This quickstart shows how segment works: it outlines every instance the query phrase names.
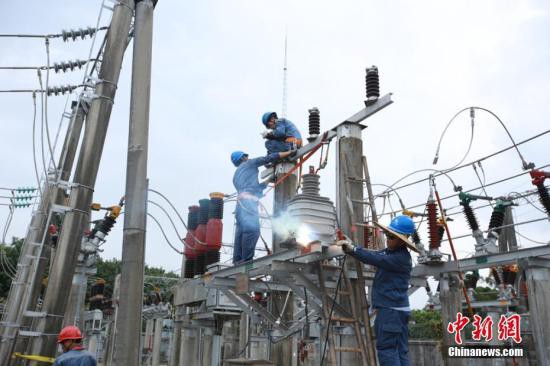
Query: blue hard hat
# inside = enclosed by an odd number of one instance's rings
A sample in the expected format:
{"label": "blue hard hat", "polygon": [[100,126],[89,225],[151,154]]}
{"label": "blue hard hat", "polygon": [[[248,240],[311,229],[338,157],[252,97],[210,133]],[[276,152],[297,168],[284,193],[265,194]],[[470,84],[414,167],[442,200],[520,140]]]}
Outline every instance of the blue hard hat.
{"label": "blue hard hat", "polygon": [[262,123],[267,127],[268,122],[273,114],[274,116],[275,114],[275,118],[277,118],[277,116],[276,112],[270,111],[266,112],[262,115]]}
{"label": "blue hard hat", "polygon": [[391,222],[389,226],[390,229],[400,234],[406,235],[410,235],[414,233],[415,229],[415,225],[413,221],[410,217],[404,215],[400,215],[400,216],[395,217]]}
{"label": "blue hard hat", "polygon": [[239,166],[243,157],[247,157],[249,155],[242,151],[233,151],[235,152],[231,153],[231,160],[235,167]]}

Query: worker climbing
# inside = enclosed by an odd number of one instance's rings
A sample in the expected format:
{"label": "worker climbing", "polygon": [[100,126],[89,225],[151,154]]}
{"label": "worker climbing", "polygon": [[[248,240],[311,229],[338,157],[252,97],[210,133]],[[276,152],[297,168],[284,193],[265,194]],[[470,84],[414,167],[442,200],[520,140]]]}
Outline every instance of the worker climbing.
{"label": "worker climbing", "polygon": [[296,126],[290,121],[284,118],[278,118],[276,112],[269,111],[262,115],[262,122],[267,129],[261,133],[262,137],[267,140],[265,144],[268,154],[279,152],[283,152],[300,148],[302,145],[302,138],[300,133]]}
{"label": "worker climbing", "polygon": [[253,259],[256,245],[260,234],[260,229],[258,203],[259,199],[263,196],[263,190],[267,187],[267,183],[259,183],[258,177],[259,167],[296,154],[296,150],[272,153],[264,157],[249,159],[247,153],[240,151],[236,151],[231,154],[231,160],[235,167],[237,167],[233,177],[233,183],[238,192],[237,201],[237,206],[235,214],[236,218],[236,226],[233,257],[233,263],[236,264],[249,261]]}
{"label": "worker climbing", "polygon": [[53,366],[96,366],[97,364],[95,358],[90,352],[86,351],[82,345],[82,340],[83,338],[81,332],[78,327],[72,325],[63,328],[59,334],[57,343],[60,344],[63,350],[63,354],[56,358]]}
{"label": "worker climbing", "polygon": [[406,247],[418,252],[417,248],[408,238],[415,230],[414,222],[407,216],[402,215],[394,218],[388,227],[377,224],[385,233],[388,248],[378,251],[370,251],[356,246],[348,239],[337,241],[345,253],[366,264],[373,265],[377,267],[372,289],[372,306],[377,311],[375,326],[377,352],[380,366],[410,365],[408,354],[408,324],[410,309],[408,294],[409,283],[411,275],[412,263],[411,256]]}

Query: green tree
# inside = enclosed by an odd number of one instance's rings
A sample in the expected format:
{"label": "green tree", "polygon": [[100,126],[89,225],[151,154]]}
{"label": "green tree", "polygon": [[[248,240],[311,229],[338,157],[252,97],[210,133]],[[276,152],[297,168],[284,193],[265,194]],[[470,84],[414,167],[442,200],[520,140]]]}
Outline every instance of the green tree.
{"label": "green tree", "polygon": [[[179,277],[176,273],[167,271],[160,267],[151,267],[147,265],[145,267],[145,276],[146,274],[144,291],[146,294],[158,288],[162,296],[165,301],[170,301],[172,294],[171,289]],[[121,261],[115,258],[108,260],[100,259],[97,264],[97,272],[96,276],[99,278],[103,278],[106,282],[105,288],[106,296],[111,297],[116,276],[121,272]],[[172,277],[175,280],[171,280]]]}
{"label": "green tree", "polygon": [[413,310],[411,313],[409,327],[409,335],[411,339],[418,339],[441,340],[443,339],[443,325],[441,315],[441,313],[433,310]]}
{"label": "green tree", "polygon": [[17,268],[17,264],[23,242],[23,238],[16,238],[14,237],[11,244],[0,244],[0,303],[3,303],[7,297],[10,289],[12,278],[12,267],[13,269]]}

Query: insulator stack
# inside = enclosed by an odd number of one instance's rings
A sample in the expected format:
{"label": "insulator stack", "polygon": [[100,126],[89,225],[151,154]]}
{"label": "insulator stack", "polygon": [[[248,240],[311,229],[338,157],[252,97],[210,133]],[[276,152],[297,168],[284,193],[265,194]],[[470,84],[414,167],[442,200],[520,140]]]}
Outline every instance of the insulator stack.
{"label": "insulator stack", "polygon": [[504,284],[513,286],[515,283],[516,278],[518,269],[516,265],[504,265],[502,269],[503,271],[502,275]]}
{"label": "insulator stack", "polygon": [[468,225],[472,231],[480,230],[479,229],[479,225],[477,219],[473,210],[467,201],[461,201],[460,203],[463,207],[463,212],[466,218]]}
{"label": "insulator stack", "polygon": [[104,293],[105,283],[106,283],[104,279],[98,278],[95,282],[90,289],[89,310],[102,309],[102,306],[104,298]]}
{"label": "insulator stack", "polygon": [[315,169],[313,166],[309,166],[309,173],[302,175],[302,194],[305,195],[319,197],[320,195],[320,179],[319,175],[315,174]]}
{"label": "insulator stack", "polygon": [[219,192],[210,193],[209,209],[205,240],[208,250],[206,254],[205,262],[207,266],[219,262],[220,256],[220,250],[222,245],[223,223],[222,221],[223,217],[223,203],[224,194]]}
{"label": "insulator stack", "polygon": [[[497,237],[500,233],[502,229],[501,227],[503,224],[505,216],[505,212],[504,212],[503,208],[498,205],[494,207],[494,209],[491,216],[489,226],[489,236]],[[496,233],[497,235],[494,234]]]}
{"label": "insulator stack", "polygon": [[365,248],[373,248],[373,236],[374,230],[371,226],[370,227],[368,222],[365,222],[364,233],[364,238]]}
{"label": "insulator stack", "polygon": [[184,252],[186,259],[184,273],[184,278],[193,278],[195,274],[195,269],[197,258],[196,246],[194,237],[198,224],[199,206],[190,206],[189,208],[187,224],[188,231],[185,240],[184,238],[185,245]]}
{"label": "insulator stack", "polygon": [[314,107],[314,108],[308,110],[309,114],[309,134],[308,141],[310,142],[314,140],[319,136],[320,132],[320,112],[318,108]]}
{"label": "insulator stack", "polygon": [[550,217],[550,195],[546,186],[542,183],[539,184],[537,184],[537,188],[539,195],[539,199],[545,210]]}
{"label": "insulator stack", "polygon": [[199,211],[198,222],[199,226],[202,224],[207,224],[210,206],[210,200],[208,199],[203,199],[199,200]]}
{"label": "insulator stack", "polygon": [[84,29],[82,28],[77,29],[79,30],[73,29],[67,31],[65,30],[62,31],[62,37],[63,41],[67,41],[71,39],[74,42],[77,38],[81,38],[83,40],[88,36],[92,36],[97,32],[97,28],[88,27]]}
{"label": "insulator stack", "polygon": [[503,276],[503,272],[501,267],[491,267],[491,273],[493,276],[495,280],[496,285],[500,285],[504,283]]}
{"label": "insulator stack", "polygon": [[439,227],[437,217],[437,207],[435,201],[431,200],[426,204],[428,222],[428,226],[430,243],[429,246],[430,250],[439,248],[441,243],[439,235]]}
{"label": "insulator stack", "polygon": [[64,62],[56,63],[55,62],[53,67],[55,72],[58,73],[59,71],[66,72],[67,70],[74,71],[75,69],[76,68],[81,69],[83,65],[84,65],[89,61],[81,60],[76,60],[74,61],[70,61]]}
{"label": "insulator stack", "polygon": [[199,202],[199,206],[198,225],[196,231],[195,237],[197,242],[195,248],[197,253],[197,257],[195,265],[195,274],[203,274],[206,269],[206,255],[208,250],[206,244],[206,233],[208,220],[208,216],[210,201],[209,199],[200,199]]}
{"label": "insulator stack", "polygon": [[376,66],[371,67],[366,69],[366,94],[367,100],[375,100],[379,98],[380,94],[379,79],[379,75],[378,70]]}
{"label": "insulator stack", "polygon": [[47,88],[46,93],[48,96],[55,95],[55,96],[62,95],[69,93],[79,87],[77,86],[71,85],[67,85],[65,86],[51,87]]}

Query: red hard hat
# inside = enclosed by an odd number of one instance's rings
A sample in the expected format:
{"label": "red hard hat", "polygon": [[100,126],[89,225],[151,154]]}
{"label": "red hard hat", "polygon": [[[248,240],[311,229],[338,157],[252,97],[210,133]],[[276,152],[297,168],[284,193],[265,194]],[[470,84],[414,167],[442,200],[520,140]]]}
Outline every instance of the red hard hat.
{"label": "red hard hat", "polygon": [[81,340],[82,336],[81,332],[78,327],[72,325],[70,326],[64,327],[59,334],[57,339],[57,343],[60,343],[66,340]]}

